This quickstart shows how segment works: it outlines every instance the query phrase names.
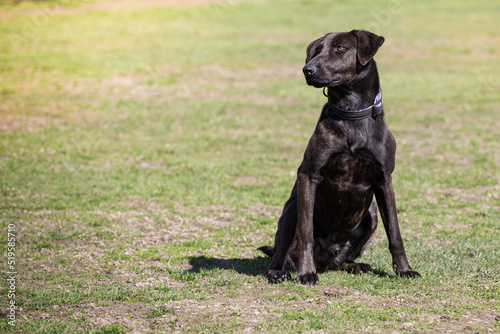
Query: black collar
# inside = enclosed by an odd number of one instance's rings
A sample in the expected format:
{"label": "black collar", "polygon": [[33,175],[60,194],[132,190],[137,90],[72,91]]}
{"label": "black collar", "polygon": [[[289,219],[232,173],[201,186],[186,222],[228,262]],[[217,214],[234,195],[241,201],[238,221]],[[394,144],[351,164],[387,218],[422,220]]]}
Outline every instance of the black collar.
{"label": "black collar", "polygon": [[[375,118],[383,112],[382,99],[382,93],[380,88],[378,93],[373,104],[369,107],[364,109],[351,111],[344,110],[340,108],[331,102],[329,97],[328,102],[329,111],[331,111],[337,116],[343,119],[348,120],[360,120],[366,118],[371,117]],[[323,94],[327,97],[329,96],[325,92],[326,86],[323,89]]]}

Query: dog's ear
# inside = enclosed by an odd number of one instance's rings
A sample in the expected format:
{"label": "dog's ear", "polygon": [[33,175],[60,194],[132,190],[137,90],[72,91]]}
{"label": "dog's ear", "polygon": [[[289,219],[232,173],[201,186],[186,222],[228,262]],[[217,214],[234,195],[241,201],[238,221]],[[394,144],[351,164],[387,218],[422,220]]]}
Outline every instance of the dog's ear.
{"label": "dog's ear", "polygon": [[307,48],[306,53],[306,59],[305,63],[307,64],[316,54],[316,50],[317,48],[324,39],[324,37],[322,37],[310,43]]}
{"label": "dog's ear", "polygon": [[374,56],[380,47],[385,41],[384,37],[375,34],[365,30],[352,30],[351,32],[357,39],[357,58],[361,65],[365,66]]}

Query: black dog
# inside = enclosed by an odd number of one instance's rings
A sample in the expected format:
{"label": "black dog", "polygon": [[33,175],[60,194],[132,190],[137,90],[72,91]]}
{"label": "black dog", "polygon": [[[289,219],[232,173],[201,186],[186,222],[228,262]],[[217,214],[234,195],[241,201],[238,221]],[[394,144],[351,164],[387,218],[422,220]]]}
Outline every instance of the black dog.
{"label": "black dog", "polygon": [[318,283],[317,271],[333,270],[343,270],[357,274],[374,272],[370,265],[354,262],[363,252],[373,236],[377,226],[377,204],[381,215],[389,241],[389,247],[393,261],[393,268],[396,274],[405,277],[420,277],[419,273],[412,270],[408,262],[399,229],[391,174],[394,170],[396,143],[386,124],[382,107],[378,71],[373,57],[385,39],[365,30],[354,30],[349,32],[329,33],[308,45],[306,64],[303,69],[307,84],[319,88],[328,88],[328,102],[323,108],[319,121],[306,149],[302,163],[298,170],[297,180],[279,221],[274,248],[266,246],[259,249],[273,258],[266,273],[271,284],[292,278],[284,268],[286,261],[296,267],[298,272],[297,280],[304,284],[314,285]]}

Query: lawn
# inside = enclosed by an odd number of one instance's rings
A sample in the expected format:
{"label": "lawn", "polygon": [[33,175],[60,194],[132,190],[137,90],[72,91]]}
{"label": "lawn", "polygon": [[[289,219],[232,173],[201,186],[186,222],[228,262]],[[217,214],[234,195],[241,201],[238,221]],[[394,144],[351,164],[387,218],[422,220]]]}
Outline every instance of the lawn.
{"label": "lawn", "polygon": [[[500,5],[494,1],[410,0],[383,1],[229,0],[114,0],[92,1],[62,0],[15,3],[0,0],[0,184],[1,268],[0,333],[157,333],[232,332],[309,333],[369,332],[390,333],[500,332],[500,77],[498,21]],[[424,278],[412,281],[394,276],[386,235],[381,227],[362,259],[376,270],[374,275],[355,276],[344,272],[321,273],[317,287],[302,286],[294,281],[270,286],[263,274],[270,260],[255,249],[272,244],[281,210],[291,190],[304,151],[326,99],[320,90],[307,86],[301,72],[308,43],[329,32],[366,28],[387,38],[377,55],[387,121],[398,143],[394,183],[401,229],[410,263]]]}

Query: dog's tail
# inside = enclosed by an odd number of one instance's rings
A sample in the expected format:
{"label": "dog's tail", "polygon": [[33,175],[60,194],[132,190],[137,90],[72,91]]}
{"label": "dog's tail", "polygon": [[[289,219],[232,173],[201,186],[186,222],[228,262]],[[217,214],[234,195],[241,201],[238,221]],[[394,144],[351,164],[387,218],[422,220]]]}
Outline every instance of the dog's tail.
{"label": "dog's tail", "polygon": [[274,247],[267,246],[263,246],[257,249],[261,251],[264,253],[268,256],[272,258],[276,252]]}

